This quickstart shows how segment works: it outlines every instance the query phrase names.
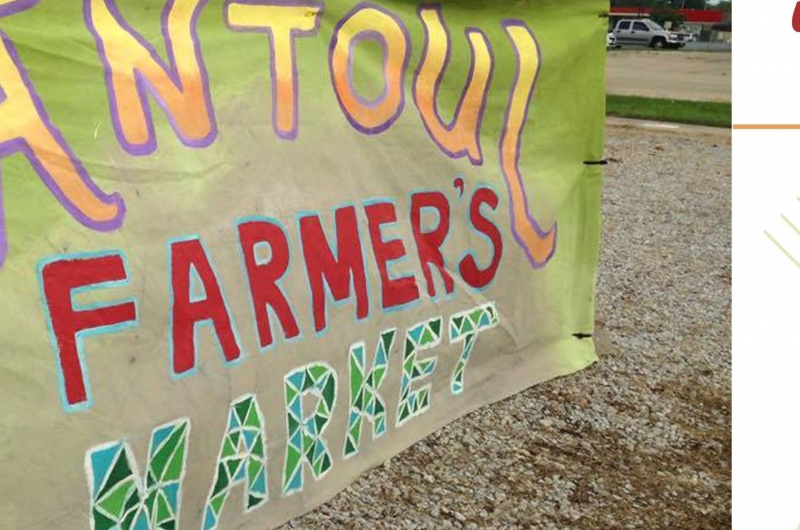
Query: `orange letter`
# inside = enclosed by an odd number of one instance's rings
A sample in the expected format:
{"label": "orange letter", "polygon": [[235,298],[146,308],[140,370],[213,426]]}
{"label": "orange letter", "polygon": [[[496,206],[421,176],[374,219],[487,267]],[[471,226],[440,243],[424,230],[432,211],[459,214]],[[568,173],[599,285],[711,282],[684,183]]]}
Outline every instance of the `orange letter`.
{"label": "orange letter", "polygon": [[266,32],[270,40],[270,56],[273,99],[273,128],[281,139],[294,139],[297,135],[298,120],[297,93],[297,69],[295,58],[293,37],[297,35],[306,36],[317,34],[322,5],[314,2],[295,3],[284,5],[276,1],[264,0],[226,0],[225,11],[227,23],[232,29],[243,31],[250,30]]}
{"label": "orange letter", "polygon": [[182,142],[189,147],[204,147],[210,145],[216,137],[216,128],[208,86],[208,81],[196,33],[196,19],[208,0],[167,0],[162,15],[162,31],[170,65],[165,65],[151,45],[124,21],[113,0],[84,0],[84,14],[87,26],[95,37],[98,53],[104,65],[113,123],[118,140],[125,150],[134,155],[151,154],[156,148],[156,138],[146,94],[151,94],[166,113],[170,123]]}
{"label": "orange letter", "polygon": [[[30,80],[9,37],[0,31],[1,44],[0,49],[0,159],[19,151],[25,155],[38,175],[65,209],[77,220],[88,227],[98,230],[111,230],[119,227],[123,220],[125,209],[123,201],[117,194],[107,196],[95,184],[48,116],[41,101]],[[13,2],[0,2],[0,16],[5,16],[33,6],[37,2],[30,0]],[[4,223],[4,210],[0,194],[0,265],[2,265],[8,248]]]}
{"label": "orange letter", "polygon": [[[330,50],[329,65],[336,95],[340,105],[352,126],[365,134],[377,134],[387,129],[399,117],[404,105],[404,76],[410,53],[410,47],[408,34],[400,19],[376,5],[368,4],[360,4],[341,20],[334,29]],[[380,43],[384,51],[384,90],[382,95],[374,101],[367,101],[355,92],[351,82],[353,47],[362,39],[373,39]]]}
{"label": "orange letter", "polygon": [[456,108],[453,120],[446,126],[438,113],[436,102],[437,92],[450,56],[450,38],[448,30],[444,25],[440,5],[420,6],[418,14],[425,28],[425,42],[420,66],[414,80],[413,93],[415,102],[427,131],[440,148],[450,157],[457,158],[467,155],[473,164],[479,165],[483,162],[479,139],[481,120],[484,110],[493,67],[493,60],[488,41],[483,33],[479,29],[468,28],[465,33],[471,48],[472,60],[467,85]]}
{"label": "orange letter", "polygon": [[517,241],[525,251],[532,266],[537,268],[545,265],[550,259],[555,251],[556,237],[556,228],[555,224],[547,233],[541,229],[528,210],[528,203],[523,181],[519,171],[519,154],[522,132],[526,121],[528,108],[538,75],[541,60],[539,46],[532,32],[523,22],[510,20],[502,23],[514,46],[517,59],[517,74],[511,92],[500,143],[501,168],[509,190],[511,204],[512,230]]}

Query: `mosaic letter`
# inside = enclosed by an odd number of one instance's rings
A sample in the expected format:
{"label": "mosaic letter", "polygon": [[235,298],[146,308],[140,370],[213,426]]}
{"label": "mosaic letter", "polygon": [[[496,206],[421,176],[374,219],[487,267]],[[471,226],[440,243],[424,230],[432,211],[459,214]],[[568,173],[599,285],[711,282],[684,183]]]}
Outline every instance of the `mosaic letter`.
{"label": "mosaic letter", "polygon": [[254,394],[246,394],[232,403],[229,412],[228,423],[219,454],[215,476],[206,506],[202,529],[207,530],[217,529],[220,514],[233,487],[241,483],[246,483],[246,494],[244,504],[244,510],[247,514],[268,501],[265,437],[263,416]]}
{"label": "mosaic letter", "polygon": [[182,482],[184,477],[190,427],[189,419],[181,419],[154,429],[150,442],[148,466],[143,489],[129,443],[123,440],[91,448],[86,455],[86,469],[91,494],[90,509],[91,530],[175,530],[178,526]]}
{"label": "mosaic letter", "polygon": [[441,342],[441,333],[442,321],[441,316],[416,325],[408,330],[405,337],[403,371],[400,390],[400,400],[398,406],[397,426],[401,426],[410,419],[427,411],[430,405],[430,398],[431,384],[426,385],[411,392],[411,383],[432,375],[437,363],[437,357],[431,357],[421,360],[416,359],[419,351],[433,348]]}
{"label": "mosaic letter", "polygon": [[350,405],[348,425],[344,450],[344,457],[348,458],[357,454],[359,450],[363,418],[365,417],[372,422],[373,430],[373,438],[377,438],[386,433],[386,405],[384,399],[378,394],[378,390],[386,375],[389,355],[395,339],[396,329],[391,329],[381,333],[376,349],[375,358],[372,369],[365,375],[365,343],[361,342],[352,345],[349,352],[350,396]]}
{"label": "mosaic letter", "polygon": [[462,352],[451,378],[451,393],[456,394],[462,393],[464,388],[464,372],[475,344],[478,333],[494,327],[500,322],[494,303],[490,302],[470,310],[455,314],[451,317],[449,331],[451,344],[463,342]]}
{"label": "mosaic letter", "polygon": [[[283,478],[283,493],[285,497],[303,489],[303,465],[305,461],[310,467],[315,480],[321,479],[332,467],[331,453],[321,435],[327,426],[335,405],[337,388],[336,372],[327,364],[319,362],[309,364],[294,370],[284,377],[288,436]],[[306,418],[303,413],[303,396],[308,393],[313,393],[319,396],[315,412]]]}

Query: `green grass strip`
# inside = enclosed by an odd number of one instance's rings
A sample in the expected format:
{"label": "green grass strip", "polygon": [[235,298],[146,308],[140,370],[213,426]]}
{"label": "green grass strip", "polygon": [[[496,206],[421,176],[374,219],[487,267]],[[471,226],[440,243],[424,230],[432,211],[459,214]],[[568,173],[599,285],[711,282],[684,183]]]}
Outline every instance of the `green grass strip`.
{"label": "green grass strip", "polygon": [[731,127],[731,103],[707,102],[651,98],[633,96],[607,95],[607,105],[606,114],[611,116],[700,125],[729,128]]}

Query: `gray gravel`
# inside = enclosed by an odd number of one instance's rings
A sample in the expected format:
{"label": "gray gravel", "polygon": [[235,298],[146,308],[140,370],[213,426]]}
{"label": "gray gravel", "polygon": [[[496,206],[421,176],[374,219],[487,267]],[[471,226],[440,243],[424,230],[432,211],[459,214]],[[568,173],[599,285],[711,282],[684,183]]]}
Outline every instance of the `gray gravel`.
{"label": "gray gravel", "polygon": [[730,529],[731,491],[731,318],[730,135],[725,131],[715,135],[692,132],[668,133],[613,127],[609,130],[604,205],[605,220],[597,308],[599,363],[579,374],[539,385],[506,400],[477,411],[435,433],[369,473],[321,508],[286,524],[281,529],[298,528],[409,529],[413,528],[660,529]]}

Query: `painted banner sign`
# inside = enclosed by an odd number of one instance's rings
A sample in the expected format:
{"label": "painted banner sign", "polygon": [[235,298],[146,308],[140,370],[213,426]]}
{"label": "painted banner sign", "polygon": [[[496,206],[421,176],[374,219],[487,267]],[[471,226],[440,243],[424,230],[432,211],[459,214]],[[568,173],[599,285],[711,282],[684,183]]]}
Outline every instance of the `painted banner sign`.
{"label": "painted banner sign", "polygon": [[544,380],[576,371],[595,361],[592,331],[599,234],[604,111],[605,27],[603,0],[450,1],[439,3],[284,0],[0,0],[0,399],[0,529],[162,530],[272,527],[325,501],[364,472],[448,422]]}

